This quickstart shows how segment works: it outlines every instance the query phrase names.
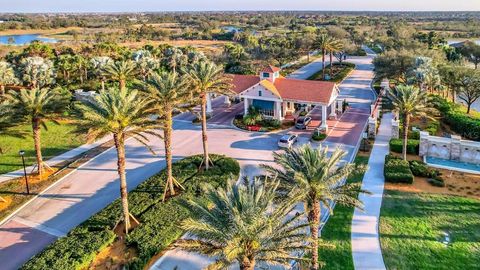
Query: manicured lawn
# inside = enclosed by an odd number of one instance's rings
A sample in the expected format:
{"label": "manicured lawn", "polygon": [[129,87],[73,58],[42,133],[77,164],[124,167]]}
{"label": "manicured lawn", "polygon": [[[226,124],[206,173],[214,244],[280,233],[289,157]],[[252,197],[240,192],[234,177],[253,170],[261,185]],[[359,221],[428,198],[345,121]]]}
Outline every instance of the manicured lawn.
{"label": "manicured lawn", "polygon": [[[335,247],[326,247],[320,248],[319,254],[320,258],[326,265],[321,269],[341,269],[343,270],[354,269],[351,248],[351,225],[354,209],[353,207],[347,207],[340,205],[336,205],[334,211],[334,215],[330,217],[322,232],[321,237],[323,241]],[[353,175],[347,180],[350,182],[358,182],[362,181],[364,173]],[[362,156],[357,156],[354,163],[361,164],[368,164],[368,157]]]}
{"label": "manicured lawn", "polygon": [[[384,195],[380,224],[381,243],[385,262],[388,269],[479,269],[480,265],[480,201],[478,200],[446,195],[438,195],[402,192],[388,190]],[[451,243],[447,245],[443,244],[445,231],[450,235]]]}
{"label": "manicured lawn", "polygon": [[[35,161],[35,155],[34,146],[31,129],[31,126],[26,125],[19,128],[27,132],[27,136],[23,138],[7,136],[0,136],[0,145],[5,153],[0,155],[0,174],[16,170],[22,168],[21,160],[18,154],[19,150],[25,150],[26,163],[31,166]],[[42,129],[42,152],[45,160],[60,154],[78,146],[85,142],[85,138],[71,133],[76,127],[73,125],[64,123],[57,125],[50,121],[47,125],[49,131]]]}

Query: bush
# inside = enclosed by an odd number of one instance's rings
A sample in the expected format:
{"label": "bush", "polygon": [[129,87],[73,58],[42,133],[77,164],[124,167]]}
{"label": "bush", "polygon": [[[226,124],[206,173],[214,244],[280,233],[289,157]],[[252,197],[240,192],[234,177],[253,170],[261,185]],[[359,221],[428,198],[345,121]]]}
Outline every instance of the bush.
{"label": "bush", "polygon": [[444,122],[449,125],[452,130],[457,133],[466,138],[471,140],[480,141],[480,118],[475,117],[467,115],[462,109],[461,105],[455,104],[444,99],[439,96],[435,96],[433,99],[435,108],[439,110],[442,115]]}
{"label": "bush", "polygon": [[[128,269],[142,269],[154,255],[161,252],[184,233],[177,225],[187,217],[187,211],[178,203],[189,196],[202,196],[201,189],[206,182],[214,187],[219,187],[225,184],[228,179],[237,179],[241,170],[236,160],[219,155],[209,155],[215,166],[208,170],[199,172],[198,168],[202,160],[203,156],[192,156],[179,161],[173,164],[173,175],[187,189],[177,196],[162,202],[162,196],[167,172],[163,170],[145,181],[129,193],[130,212],[139,219],[140,223],[127,237],[127,245],[137,248],[138,256],[129,265]],[[60,238],[50,245],[46,249],[29,260],[21,269],[79,269],[88,267],[98,252],[110,244],[115,240],[114,228],[120,221],[122,210],[119,198],[118,199],[108,206],[72,230],[66,237]]]}
{"label": "bush", "polygon": [[438,177],[436,178],[430,178],[426,181],[429,183],[433,186],[440,187],[445,187],[446,185],[443,179],[444,178]]}
{"label": "bush", "polygon": [[404,183],[413,184],[414,177],[410,168],[408,161],[389,155],[385,156],[384,174],[386,182],[397,183]]}
{"label": "bush", "polygon": [[[418,154],[419,152],[419,148],[420,140],[408,139],[407,142],[407,154]],[[397,153],[402,153],[403,141],[402,139],[391,139],[389,144],[390,146],[390,151]]]}
{"label": "bush", "polygon": [[326,134],[322,133],[313,132],[315,133],[312,136],[312,140],[317,141],[323,141],[327,136]]}
{"label": "bush", "polygon": [[414,160],[409,162],[410,169],[414,176],[425,177],[430,177],[432,176],[432,172],[424,162]]}

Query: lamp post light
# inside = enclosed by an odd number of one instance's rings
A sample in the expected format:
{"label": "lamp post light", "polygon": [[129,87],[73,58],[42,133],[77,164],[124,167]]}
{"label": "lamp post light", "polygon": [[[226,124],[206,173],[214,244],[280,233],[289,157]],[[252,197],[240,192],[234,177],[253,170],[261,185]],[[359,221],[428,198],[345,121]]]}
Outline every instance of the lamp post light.
{"label": "lamp post light", "polygon": [[27,194],[30,194],[28,180],[26,169],[25,160],[24,158],[25,152],[24,150],[20,150],[19,153],[20,157],[21,155],[23,165],[24,173],[25,182],[26,184]]}

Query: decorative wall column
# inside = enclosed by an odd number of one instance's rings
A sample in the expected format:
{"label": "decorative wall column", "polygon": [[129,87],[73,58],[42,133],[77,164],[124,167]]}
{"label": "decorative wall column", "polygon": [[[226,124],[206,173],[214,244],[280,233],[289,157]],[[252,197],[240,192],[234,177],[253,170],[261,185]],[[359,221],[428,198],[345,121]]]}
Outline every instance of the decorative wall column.
{"label": "decorative wall column", "polygon": [[370,139],[374,139],[376,137],[377,123],[377,119],[373,117],[369,117],[368,122],[368,136]]}
{"label": "decorative wall column", "polygon": [[320,127],[322,131],[326,132],[328,131],[327,116],[327,106],[323,105],[322,106],[322,120],[321,125]]}
{"label": "decorative wall column", "polygon": [[399,133],[399,120],[392,119],[392,138],[398,139],[400,134]]}
{"label": "decorative wall column", "polygon": [[455,135],[451,135],[451,144],[450,159],[453,160],[460,160],[461,156],[461,136]]}
{"label": "decorative wall column", "polygon": [[274,111],[275,109],[274,114],[274,118],[281,121],[283,120],[282,109],[282,102],[275,102]]}
{"label": "decorative wall column", "polygon": [[230,96],[224,95],[224,104],[228,106],[231,106],[231,102],[229,97]]}
{"label": "decorative wall column", "polygon": [[211,114],[213,112],[211,100],[211,94],[207,94],[207,99],[206,110],[207,114]]}
{"label": "decorative wall column", "polygon": [[420,131],[420,139],[419,152],[419,156],[423,157],[428,155],[429,141],[429,133],[425,131]]}
{"label": "decorative wall column", "polygon": [[332,102],[331,107],[331,109],[330,107],[331,111],[329,117],[332,119],[336,119],[337,115],[337,111],[336,102],[337,101]]}
{"label": "decorative wall column", "polygon": [[248,113],[249,103],[247,98],[244,98],[244,115],[245,117]]}

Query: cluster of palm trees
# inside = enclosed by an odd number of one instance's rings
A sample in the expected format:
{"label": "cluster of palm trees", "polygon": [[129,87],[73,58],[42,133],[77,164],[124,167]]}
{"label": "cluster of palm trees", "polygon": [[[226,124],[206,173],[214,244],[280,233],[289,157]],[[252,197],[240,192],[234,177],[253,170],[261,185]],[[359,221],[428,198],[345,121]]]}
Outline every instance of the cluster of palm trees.
{"label": "cluster of palm trees", "polygon": [[[304,251],[311,252],[310,269],[319,269],[319,255],[318,257],[320,223],[322,219],[322,206],[332,213],[331,200],[340,204],[362,208],[361,202],[357,198],[358,192],[363,192],[358,184],[342,182],[353,172],[358,172],[366,168],[348,164],[341,164],[346,152],[338,149],[328,154],[328,148],[313,148],[309,145],[294,149],[288,149],[283,153],[274,153],[275,166],[262,165],[268,176],[264,179],[256,179],[251,183],[240,185],[232,184],[225,189],[209,190],[206,194],[207,199],[192,199],[185,203],[192,216],[183,222],[182,227],[194,238],[182,240],[177,245],[182,248],[216,258],[216,262],[207,269],[227,269],[230,265],[238,263],[241,269],[254,269],[256,264],[280,264],[288,267],[294,261],[306,261]],[[305,215],[296,209],[302,202]]]}
{"label": "cluster of palm trees", "polygon": [[320,33],[316,39],[314,44],[314,48],[318,49],[321,52],[322,56],[322,79],[325,80],[325,57],[328,52],[329,56],[330,68],[329,67],[330,77],[334,76],[333,75],[333,58],[334,54],[342,51],[343,49],[343,44],[338,40],[332,37],[326,33]]}

